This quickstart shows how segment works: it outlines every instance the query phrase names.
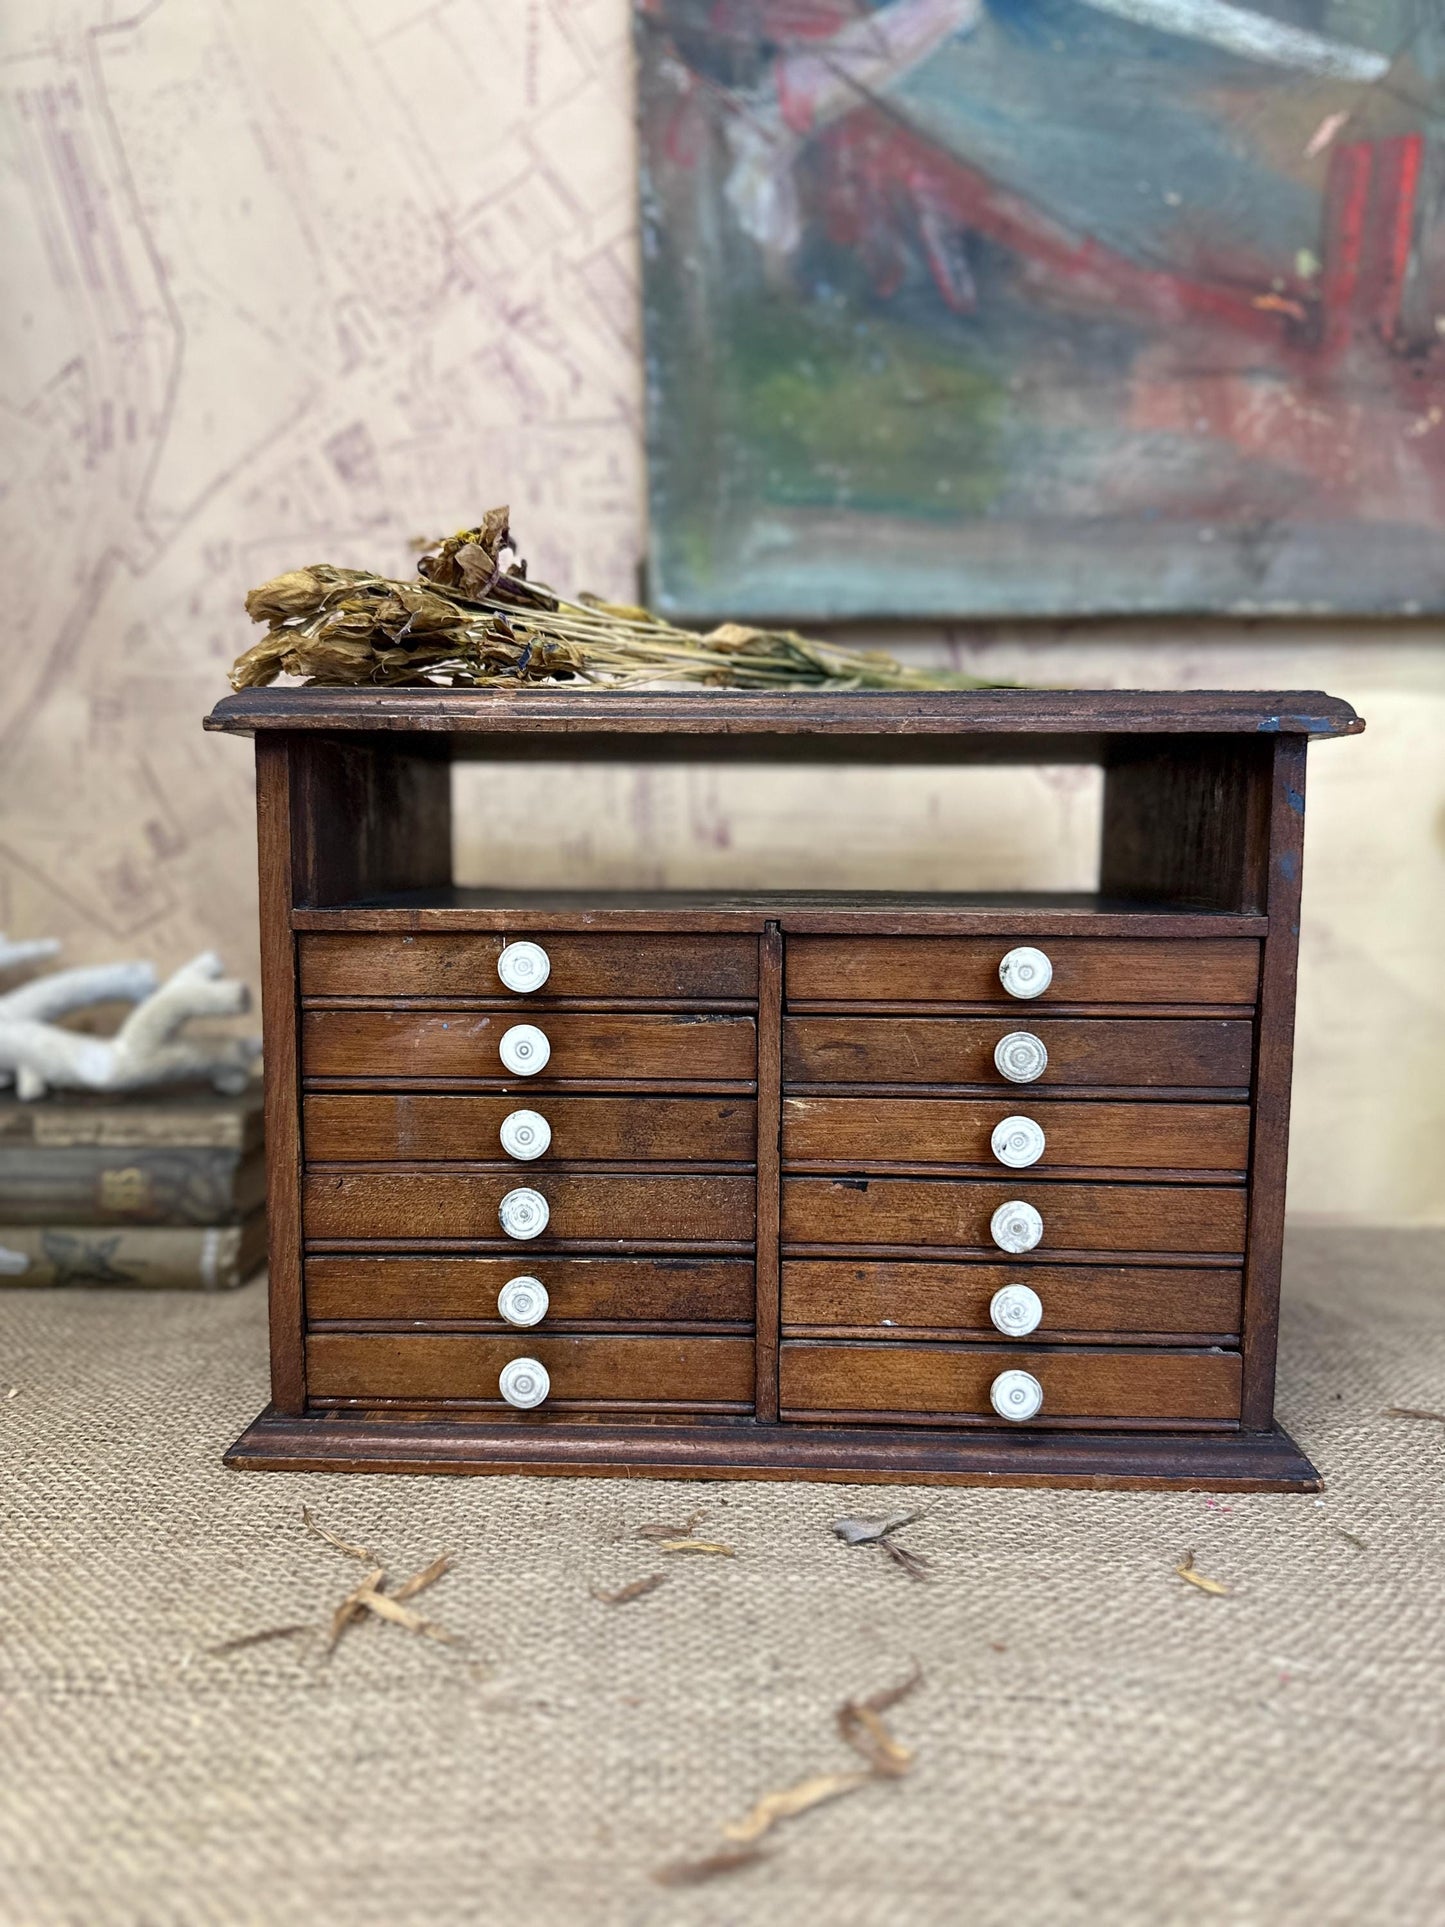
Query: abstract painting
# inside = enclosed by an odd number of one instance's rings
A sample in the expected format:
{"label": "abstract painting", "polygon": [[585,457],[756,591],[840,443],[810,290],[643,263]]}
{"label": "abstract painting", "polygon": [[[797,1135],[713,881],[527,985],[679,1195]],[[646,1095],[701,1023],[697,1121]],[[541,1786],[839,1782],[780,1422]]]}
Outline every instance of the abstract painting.
{"label": "abstract painting", "polygon": [[638,30],[651,514],[649,595],[671,614],[810,618],[1185,613],[1424,613],[1445,611],[1445,0],[639,0]]}

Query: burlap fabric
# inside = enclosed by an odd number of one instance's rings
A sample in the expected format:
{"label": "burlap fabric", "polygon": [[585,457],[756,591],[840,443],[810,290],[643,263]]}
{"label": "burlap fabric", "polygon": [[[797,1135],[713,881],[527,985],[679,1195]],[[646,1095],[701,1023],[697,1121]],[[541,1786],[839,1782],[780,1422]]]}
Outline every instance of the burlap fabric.
{"label": "burlap fabric", "polygon": [[[1434,1235],[1308,1233],[1292,1240],[1281,1415],[1330,1479],[1325,1499],[630,1483],[227,1474],[218,1454],[263,1402],[262,1290],[221,1298],[10,1292],[0,1302],[0,1416],[5,1442],[0,1914],[13,1923],[571,1922],[1028,1923],[1430,1923],[1445,1917],[1442,1760],[1443,1424],[1382,1416],[1389,1404],[1445,1408],[1445,1241]],[[850,1764],[832,1723],[839,1701],[899,1679],[917,1658],[927,1681],[891,1716],[916,1768],[779,1828],[766,1863],[686,1893],[653,1885],[650,1869],[719,1845],[718,1824],[809,1773]],[[310,1638],[209,1657],[211,1643],[278,1623],[321,1619],[363,1571],[302,1529],[301,1504],[403,1573],[450,1549],[457,1567],[420,1602],[469,1643],[461,1653],[373,1621],[349,1635],[328,1665]],[[931,1583],[914,1583],[874,1549],[847,1550],[829,1530],[837,1516],[911,1501],[929,1508],[906,1541],[931,1560]],[[660,1554],[628,1533],[698,1508],[736,1558]],[[610,1608],[589,1593],[662,1568],[667,1582],[647,1598]],[[1236,1593],[1208,1598],[1173,1575],[1188,1548]]]}

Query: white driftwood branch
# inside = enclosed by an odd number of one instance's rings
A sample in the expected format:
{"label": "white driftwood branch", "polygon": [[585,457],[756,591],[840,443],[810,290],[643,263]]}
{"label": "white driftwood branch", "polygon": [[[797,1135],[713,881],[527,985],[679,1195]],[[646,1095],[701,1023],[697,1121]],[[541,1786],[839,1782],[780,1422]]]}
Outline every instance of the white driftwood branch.
{"label": "white driftwood branch", "polygon": [[41,939],[12,942],[0,931],[0,972],[7,972],[22,965],[46,960],[58,954],[61,946],[58,939]]}
{"label": "white driftwood branch", "polygon": [[[13,1074],[18,1096],[29,1101],[52,1089],[134,1090],[182,1080],[205,1080],[222,1092],[239,1092],[248,1080],[261,1043],[254,1037],[195,1040],[177,1039],[176,1032],[192,1017],[234,1016],[248,1009],[249,996],[244,983],[225,978],[219,957],[208,951],[184,965],[157,989],[153,967],[140,962],[53,973],[0,997],[0,1081]],[[136,1006],[113,1037],[102,1038],[66,1029],[50,1020],[89,1005],[119,999]]]}

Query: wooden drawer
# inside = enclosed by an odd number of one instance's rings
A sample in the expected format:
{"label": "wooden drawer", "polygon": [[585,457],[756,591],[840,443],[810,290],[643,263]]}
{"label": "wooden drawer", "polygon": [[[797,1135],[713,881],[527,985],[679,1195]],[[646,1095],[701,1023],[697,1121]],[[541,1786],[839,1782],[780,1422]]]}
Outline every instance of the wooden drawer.
{"label": "wooden drawer", "polygon": [[995,1126],[1011,1115],[1025,1115],[1044,1131],[1045,1151],[1029,1171],[1042,1174],[1054,1169],[1137,1169],[1244,1172],[1248,1164],[1251,1112],[1242,1105],[1133,1102],[1037,1102],[1026,1087],[1015,1087],[995,1100],[937,1098],[787,1097],[782,1106],[782,1152],[785,1163],[796,1165],[938,1164],[1000,1166],[989,1143]]}
{"label": "wooden drawer", "polygon": [[1246,1195],[1243,1187],[1030,1181],[1030,1173],[1015,1173],[1010,1181],[915,1178],[837,1179],[791,1176],[783,1182],[782,1235],[785,1244],[793,1246],[935,1247],[997,1251],[990,1234],[990,1218],[1002,1203],[1021,1199],[1035,1206],[1043,1220],[1043,1238],[1033,1252],[1012,1261],[1022,1265],[1064,1252],[1243,1254]]}
{"label": "wooden drawer", "polygon": [[[306,1238],[340,1241],[438,1239],[497,1242],[525,1257],[565,1241],[649,1247],[659,1243],[751,1243],[754,1235],[754,1180],[746,1176],[628,1175],[378,1171],[346,1172],[310,1169],[303,1186],[303,1224]],[[497,1209],[509,1190],[526,1187],[542,1194],[551,1212],[546,1230],[534,1239],[511,1240],[501,1231]]]}
{"label": "wooden drawer", "polygon": [[754,1323],[754,1270],[749,1260],[681,1257],[564,1258],[527,1253],[522,1249],[505,1257],[433,1256],[312,1256],[305,1263],[306,1310],[311,1322],[399,1321],[488,1323],[522,1336],[497,1315],[497,1294],[510,1279],[523,1274],[538,1276],[549,1294],[550,1306],[538,1332],[574,1325],[629,1324],[653,1326]]}
{"label": "wooden drawer", "polygon": [[[1005,1018],[795,1016],[784,1019],[783,1070],[785,1089],[833,1084],[910,1085],[986,1085],[1020,1095],[1052,1085],[1121,1088],[1246,1088],[1251,1076],[1252,1026],[1247,1020],[1048,1018],[1022,1006]],[[1049,1061],[1033,1084],[1013,1084],[995,1068],[994,1047],[1012,1031],[1028,1031],[1044,1044]]]}
{"label": "wooden drawer", "polygon": [[[418,1080],[461,1078],[494,1080],[518,1092],[577,1080],[613,1084],[642,1080],[753,1082],[756,1070],[755,1023],[749,1016],[587,1012],[321,1008],[302,1013],[302,1059],[304,1075],[353,1078],[402,1077]],[[505,1069],[498,1054],[499,1041],[509,1027],[525,1019],[544,1031],[552,1050],[544,1071],[522,1078]]]}
{"label": "wooden drawer", "polygon": [[1043,1408],[1027,1426],[1008,1425],[1009,1430],[1036,1429],[1054,1424],[1125,1425],[1227,1425],[1239,1421],[1241,1362],[1238,1352],[1063,1348],[786,1340],[780,1353],[780,1405],[783,1418],[833,1417],[880,1423],[896,1417],[945,1424],[1003,1424],[990,1405],[990,1387],[1000,1372],[1029,1371],[1043,1387]]}
{"label": "wooden drawer", "polygon": [[784,1334],[813,1335],[985,1337],[997,1345],[1001,1338],[989,1320],[989,1301],[1004,1286],[1024,1282],[1040,1297],[1044,1315],[1030,1342],[1055,1343],[1070,1339],[1122,1334],[1212,1342],[1232,1337],[1239,1331],[1242,1283],[1239,1271],[1220,1268],[1031,1265],[1026,1272],[1006,1263],[934,1263],[838,1260],[791,1260],[782,1265],[781,1312]]}
{"label": "wooden drawer", "polygon": [[[930,1005],[991,1003],[1026,1012],[1056,1003],[1251,1005],[1256,998],[1260,945],[1252,939],[1152,940],[938,937],[878,938],[805,936],[788,938],[784,981],[789,1002],[915,1002]],[[1010,996],[999,979],[999,963],[1017,943],[1044,951],[1052,966],[1052,980],[1038,999],[1022,1000]]]}
{"label": "wooden drawer", "polygon": [[311,1333],[306,1342],[307,1388],[310,1401],[466,1402],[511,1411],[498,1390],[498,1376],[507,1363],[523,1357],[540,1360],[552,1380],[546,1403],[521,1417],[544,1420],[550,1411],[572,1407],[670,1407],[741,1412],[751,1410],[754,1397],[754,1344],[748,1337],[637,1335],[544,1335],[532,1332],[508,1335]]}
{"label": "wooden drawer", "polygon": [[499,1127],[508,1115],[521,1108],[537,1109],[552,1130],[550,1147],[539,1159],[515,1162],[517,1172],[538,1171],[561,1162],[751,1162],[755,1154],[755,1105],[751,1098],[552,1096],[517,1091],[505,1096],[392,1093],[311,1094],[304,1101],[304,1140],[308,1159],[327,1161],[495,1161],[512,1164],[499,1140]]}
{"label": "wooden drawer", "polygon": [[[518,1005],[535,1006],[554,999],[756,1000],[759,952],[755,938],[741,935],[553,934],[518,931],[512,934],[309,934],[299,938],[300,990],[304,997],[342,996],[503,998]],[[519,939],[538,944],[546,951],[551,967],[541,991],[517,998],[497,976],[497,959],[508,942]]]}

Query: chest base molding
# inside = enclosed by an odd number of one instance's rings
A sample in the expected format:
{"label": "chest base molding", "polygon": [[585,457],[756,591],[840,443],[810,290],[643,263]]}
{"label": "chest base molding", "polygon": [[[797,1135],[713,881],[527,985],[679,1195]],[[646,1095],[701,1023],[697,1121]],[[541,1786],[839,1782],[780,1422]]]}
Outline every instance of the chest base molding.
{"label": "chest base molding", "polygon": [[798,1479],[839,1482],[1316,1493],[1324,1481],[1283,1429],[1223,1435],[1131,1432],[1125,1435],[1078,1431],[937,1436],[906,1429],[805,1427],[751,1422],[710,1426],[498,1425],[356,1417],[350,1414],[287,1416],[268,1408],[224,1455],[228,1468],[271,1471],[400,1472],[440,1475],[512,1474],[695,1479]]}

